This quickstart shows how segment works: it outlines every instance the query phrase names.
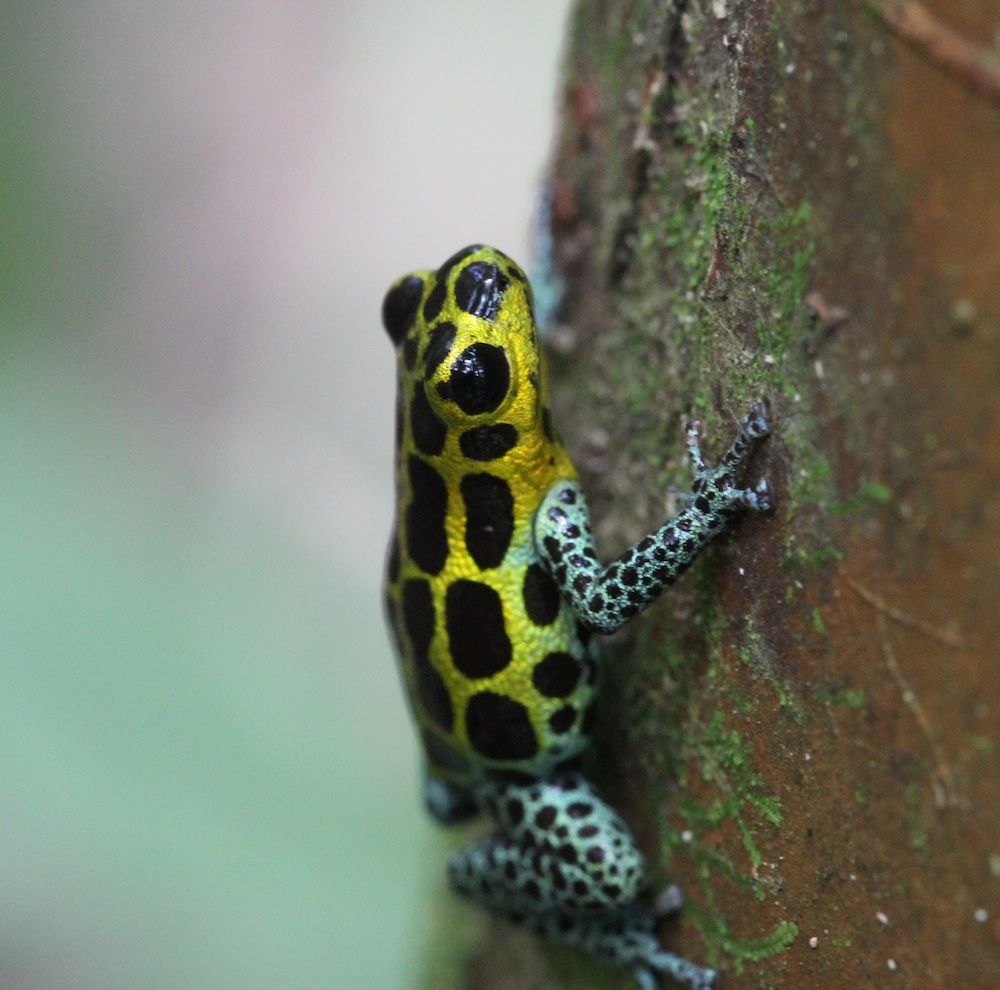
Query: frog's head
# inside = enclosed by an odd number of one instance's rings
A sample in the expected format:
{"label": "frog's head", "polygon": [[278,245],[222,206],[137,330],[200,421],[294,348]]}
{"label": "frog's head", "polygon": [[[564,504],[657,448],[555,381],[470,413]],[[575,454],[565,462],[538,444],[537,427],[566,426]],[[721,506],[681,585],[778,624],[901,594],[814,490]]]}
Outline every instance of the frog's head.
{"label": "frog's head", "polygon": [[381,319],[397,351],[402,396],[424,420],[471,431],[500,421],[523,433],[536,429],[541,411],[539,349],[530,288],[521,268],[499,250],[475,244],[452,255],[435,271],[419,271],[403,277],[391,286],[383,302]]}

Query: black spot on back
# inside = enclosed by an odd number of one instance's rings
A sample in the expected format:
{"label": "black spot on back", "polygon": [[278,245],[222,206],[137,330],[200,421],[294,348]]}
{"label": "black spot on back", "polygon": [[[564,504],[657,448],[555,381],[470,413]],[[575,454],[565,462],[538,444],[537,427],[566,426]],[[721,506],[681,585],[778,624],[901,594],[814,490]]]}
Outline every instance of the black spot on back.
{"label": "black spot on back", "polygon": [[401,388],[397,388],[395,408],[395,440],[397,456],[401,447],[404,433],[404,414],[402,394]]}
{"label": "black spot on back", "polygon": [[447,508],[447,487],[441,475],[423,459],[414,455],[409,455],[408,466],[412,497],[406,512],[407,545],[410,556],[421,569],[434,576],[441,571],[447,558],[448,548],[445,527],[445,516]]}
{"label": "black spot on back", "polygon": [[453,323],[443,322],[433,328],[429,336],[429,340],[424,356],[425,378],[429,379],[435,370],[448,354],[455,340],[456,329]]}
{"label": "black spot on back", "polygon": [[434,631],[435,615],[431,590],[428,581],[424,579],[410,579],[404,582],[402,593],[402,604],[405,627],[416,656],[427,658]]}
{"label": "black spot on back", "polygon": [[502,562],[510,543],[514,526],[514,502],[509,485],[503,479],[487,473],[467,474],[459,484],[466,512],[465,540],[468,551],[477,565],[483,569],[496,567]]}
{"label": "black spot on back", "polygon": [[406,339],[403,345],[403,356],[404,364],[407,369],[412,369],[416,361],[418,349],[418,341],[416,335],[409,335]]}
{"label": "black spot on back", "polygon": [[390,289],[383,300],[382,311],[382,319],[383,325],[394,345],[398,345],[412,324],[424,287],[423,280],[413,275],[407,277]]}
{"label": "black spot on back", "polygon": [[405,651],[403,645],[401,631],[401,621],[399,615],[399,611],[394,600],[390,594],[384,593],[383,600],[386,615],[393,644],[397,656],[403,656]]}
{"label": "black spot on back", "polygon": [[465,349],[453,363],[446,390],[441,392],[444,396],[457,404],[462,411],[471,416],[495,410],[503,401],[510,385],[510,371],[508,361],[503,348],[485,343],[476,343]]}
{"label": "black spot on back", "polygon": [[475,679],[492,676],[505,668],[512,659],[511,643],[505,627],[501,600],[495,589],[481,582],[463,579],[454,581],[448,588],[446,595],[446,624],[452,658],[456,668],[467,677]]}
{"label": "black spot on back", "polygon": [[423,384],[417,381],[410,409],[410,425],[415,444],[418,450],[427,455],[436,455],[441,453],[444,447],[446,432],[446,426],[433,410],[427,398]]}
{"label": "black spot on back", "polygon": [[526,612],[530,620],[538,626],[550,625],[558,616],[561,602],[560,594],[557,585],[547,570],[538,563],[532,563],[525,571],[523,590],[523,598]]}
{"label": "black spot on back", "polygon": [[518,431],[513,425],[506,423],[497,423],[471,428],[460,435],[459,442],[461,452],[468,458],[480,461],[490,461],[502,457],[516,445],[518,438]]}
{"label": "black spot on back", "polygon": [[437,670],[430,664],[429,651],[434,631],[435,613],[430,585],[425,579],[411,579],[404,582],[402,594],[402,607],[405,627],[413,649],[418,695],[429,716],[445,730],[450,730],[454,723],[454,710],[446,685]]}
{"label": "black spot on back", "polygon": [[493,263],[481,261],[469,263],[460,273],[455,282],[455,300],[460,309],[472,315],[494,322],[500,309],[504,293],[510,284],[509,278]]}
{"label": "black spot on back", "polygon": [[390,584],[395,582],[399,576],[400,566],[400,552],[398,536],[398,532],[394,529],[390,538],[387,561],[386,574],[387,580]]}
{"label": "black spot on back", "polygon": [[446,296],[446,283],[439,280],[425,301],[423,309],[423,315],[425,322],[429,323],[436,319],[440,312]]}
{"label": "black spot on back", "polygon": [[573,656],[564,652],[554,652],[547,655],[532,671],[532,681],[538,692],[547,697],[564,697],[572,693],[579,681],[582,671],[580,664]]}
{"label": "black spot on back", "polygon": [[526,709],[522,704],[504,696],[491,692],[480,692],[470,697],[466,710],[466,723],[469,739],[474,749],[488,758],[502,760],[529,759],[538,753],[538,742]]}
{"label": "black spot on back", "polygon": [[559,709],[550,716],[548,720],[549,726],[554,733],[563,734],[569,731],[572,727],[576,719],[576,711],[573,706],[568,705]]}

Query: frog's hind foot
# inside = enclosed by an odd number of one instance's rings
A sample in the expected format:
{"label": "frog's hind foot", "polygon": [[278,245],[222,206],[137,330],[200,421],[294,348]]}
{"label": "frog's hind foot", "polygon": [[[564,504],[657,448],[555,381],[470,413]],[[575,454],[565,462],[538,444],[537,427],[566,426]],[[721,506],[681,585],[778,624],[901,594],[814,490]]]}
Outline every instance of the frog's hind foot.
{"label": "frog's hind foot", "polygon": [[761,438],[769,434],[770,430],[769,411],[768,406],[765,400],[761,399],[754,402],[751,406],[741,425],[740,432],[752,440]]}
{"label": "frog's hind foot", "polygon": [[641,990],[659,990],[661,984],[657,977],[662,974],[694,990],[712,990],[716,987],[717,973],[713,969],[699,966],[682,957],[667,951],[660,944],[654,933],[644,926],[632,932],[626,930],[621,937],[625,943],[625,952],[634,959],[628,966]]}
{"label": "frog's hind foot", "polygon": [[714,990],[717,986],[717,974],[715,970],[698,966],[679,956],[661,949],[655,960],[651,960],[648,965],[637,968],[632,971],[640,990],[660,990],[661,985],[657,974],[667,975],[672,979],[695,990]]}
{"label": "frog's hind foot", "polygon": [[551,941],[571,945],[592,955],[609,961],[631,973],[640,990],[661,990],[660,976],[666,976],[692,990],[714,990],[717,975],[714,970],[700,966],[662,948],[655,933],[656,917],[643,911],[635,910],[634,906],[617,915],[603,918],[556,918],[536,919],[535,929]]}
{"label": "frog's hind foot", "polygon": [[642,990],[656,988],[656,974],[666,974],[696,990],[711,988],[714,974],[662,949],[655,930],[661,917],[680,908],[681,897],[676,887],[667,888],[650,907],[638,900],[646,888],[642,858],[625,823],[599,797],[580,773],[568,772],[546,780],[517,781],[499,778],[482,781],[479,790],[484,809],[494,822],[496,832],[454,852],[449,859],[449,880],[452,888],[513,923],[524,926],[552,942],[568,945],[610,962],[635,975]]}

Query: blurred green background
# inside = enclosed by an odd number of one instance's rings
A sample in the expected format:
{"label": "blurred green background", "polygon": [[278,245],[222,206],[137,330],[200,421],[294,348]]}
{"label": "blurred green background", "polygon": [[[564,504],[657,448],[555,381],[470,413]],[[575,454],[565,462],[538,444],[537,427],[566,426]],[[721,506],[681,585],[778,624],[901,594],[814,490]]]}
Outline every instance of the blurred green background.
{"label": "blurred green background", "polygon": [[133,988],[391,988],[413,986],[427,901],[442,887],[443,847],[418,805],[416,754],[383,629],[377,588],[391,509],[392,356],[377,316],[387,282],[411,268],[435,265],[469,241],[489,241],[524,259],[534,192],[547,155],[565,2],[493,5],[317,2],[44,2],[2,3],[0,433],[0,989]]}

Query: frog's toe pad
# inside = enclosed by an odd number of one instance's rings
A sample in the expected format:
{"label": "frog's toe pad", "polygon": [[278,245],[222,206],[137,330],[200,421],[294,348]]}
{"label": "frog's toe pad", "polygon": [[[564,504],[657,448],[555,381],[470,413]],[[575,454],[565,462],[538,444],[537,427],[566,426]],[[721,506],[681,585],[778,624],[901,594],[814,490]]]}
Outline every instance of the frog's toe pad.
{"label": "frog's toe pad", "polygon": [[684,902],[683,895],[678,885],[670,884],[658,894],[653,902],[653,909],[656,919],[667,917],[676,913],[682,908]]}
{"label": "frog's toe pad", "polygon": [[770,431],[767,402],[763,400],[758,400],[751,405],[744,422],[744,429],[748,436],[756,439],[767,435]]}
{"label": "frog's toe pad", "polygon": [[743,502],[749,509],[759,512],[768,512],[774,509],[774,497],[770,484],[766,478],[761,478],[752,490],[748,489],[743,492]]}

